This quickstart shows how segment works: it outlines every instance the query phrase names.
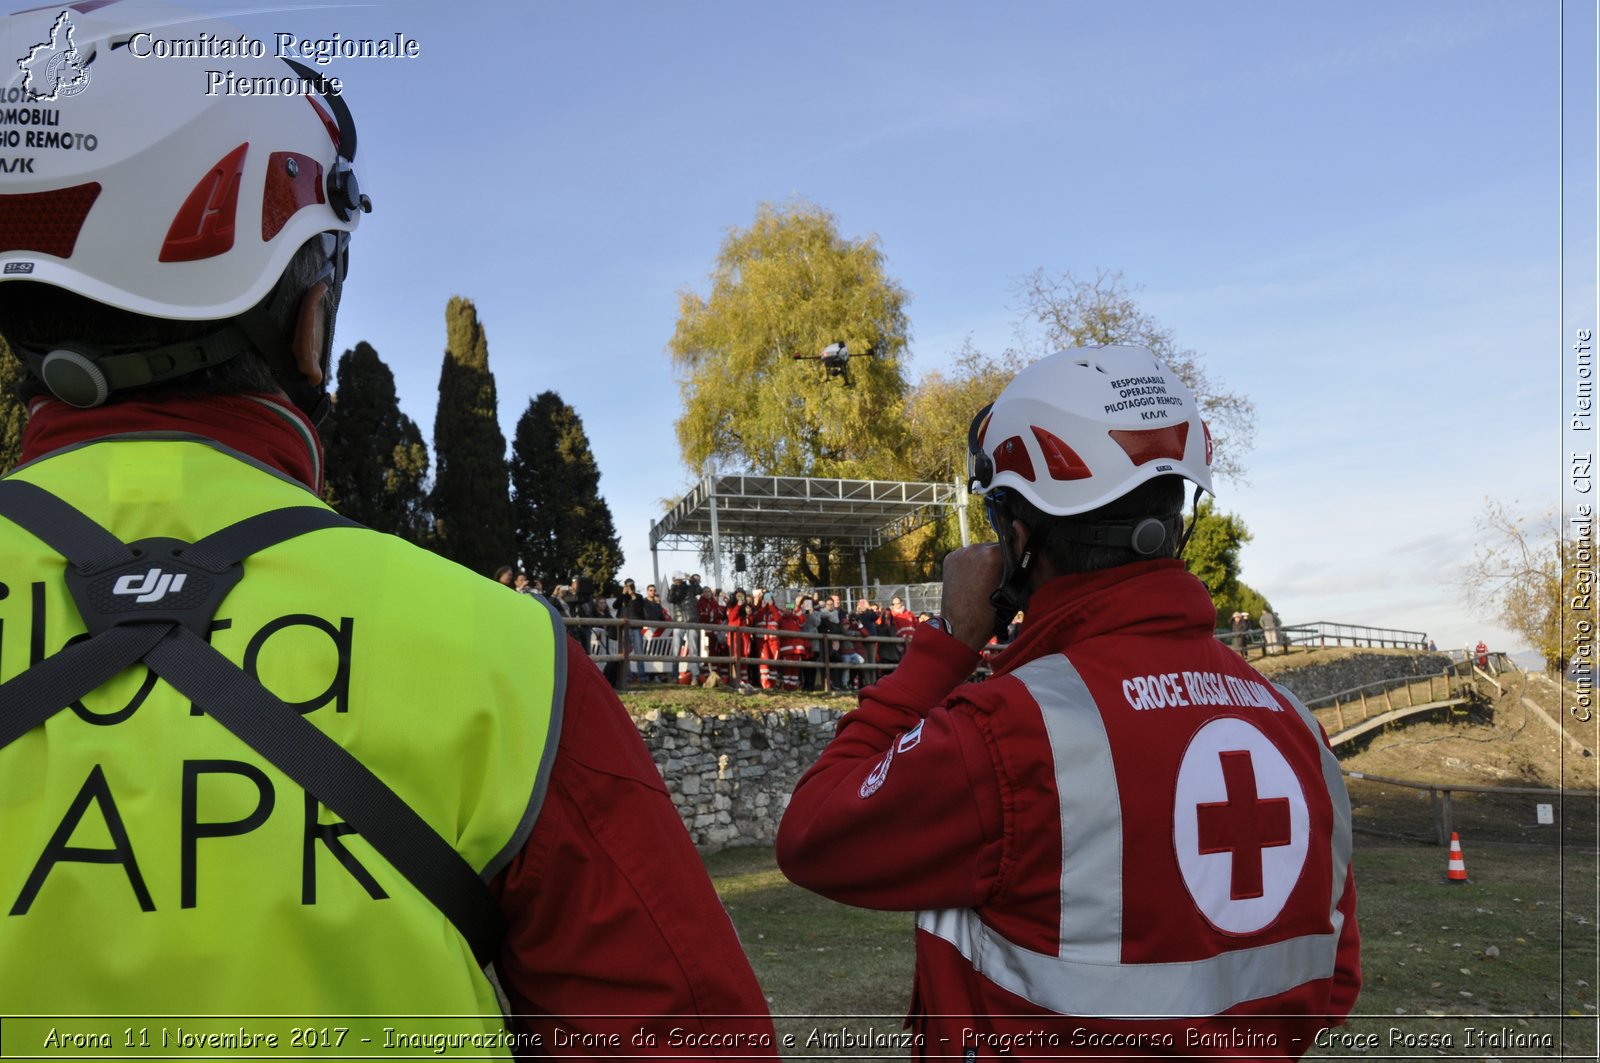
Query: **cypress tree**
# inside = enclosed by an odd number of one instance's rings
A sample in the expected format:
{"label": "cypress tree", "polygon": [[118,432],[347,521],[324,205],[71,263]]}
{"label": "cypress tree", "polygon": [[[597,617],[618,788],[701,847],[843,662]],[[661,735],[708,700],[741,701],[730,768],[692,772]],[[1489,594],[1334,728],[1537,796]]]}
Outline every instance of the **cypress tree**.
{"label": "cypress tree", "polygon": [[435,534],[434,550],[487,577],[500,565],[514,562],[515,541],[509,494],[505,439],[498,423],[495,383],[488,366],[488,343],[473,302],[457,295],[450,300],[446,310],[447,344],[440,377],[438,409],[434,425],[435,479],[431,500]]}
{"label": "cypress tree", "polygon": [[17,389],[25,372],[23,364],[9,348],[4,339],[0,337],[0,475],[16,464],[21,448],[21,438],[26,419],[26,406],[18,397]]}
{"label": "cypress tree", "polygon": [[325,446],[327,498],[340,512],[373,528],[427,546],[431,531],[427,505],[428,452],[416,423],[399,409],[393,374],[370,344],[363,342],[342,354],[338,363],[338,386],[332,411],[320,429]]}
{"label": "cypress tree", "polygon": [[598,588],[608,586],[621,566],[622,554],[609,507],[599,492],[600,473],[578,413],[551,390],[532,398],[517,424],[512,450],[511,475],[518,555],[531,576],[543,579],[547,587],[566,582],[573,575],[587,575]]}

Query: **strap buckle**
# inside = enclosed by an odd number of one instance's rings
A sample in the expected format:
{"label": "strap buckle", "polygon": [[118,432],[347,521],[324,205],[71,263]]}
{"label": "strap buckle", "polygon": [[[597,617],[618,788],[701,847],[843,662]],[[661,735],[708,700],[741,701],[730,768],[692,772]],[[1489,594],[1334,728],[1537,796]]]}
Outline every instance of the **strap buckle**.
{"label": "strap buckle", "polygon": [[186,553],[193,544],[173,538],[148,538],[128,544],[132,557],[115,565],[83,568],[69,564],[66,574],[66,583],[91,637],[113,627],[132,624],[165,623],[180,625],[205,638],[222,601],[243,576],[243,565],[237,562],[220,569],[199,564]]}

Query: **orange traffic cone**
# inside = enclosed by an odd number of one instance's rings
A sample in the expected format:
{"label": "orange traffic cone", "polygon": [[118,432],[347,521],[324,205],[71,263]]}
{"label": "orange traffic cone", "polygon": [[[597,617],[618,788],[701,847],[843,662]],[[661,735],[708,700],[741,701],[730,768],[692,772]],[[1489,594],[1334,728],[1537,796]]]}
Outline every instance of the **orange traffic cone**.
{"label": "orange traffic cone", "polygon": [[1453,885],[1466,884],[1470,883],[1465,866],[1463,855],[1457,832],[1452,832],[1447,865],[1447,881]]}

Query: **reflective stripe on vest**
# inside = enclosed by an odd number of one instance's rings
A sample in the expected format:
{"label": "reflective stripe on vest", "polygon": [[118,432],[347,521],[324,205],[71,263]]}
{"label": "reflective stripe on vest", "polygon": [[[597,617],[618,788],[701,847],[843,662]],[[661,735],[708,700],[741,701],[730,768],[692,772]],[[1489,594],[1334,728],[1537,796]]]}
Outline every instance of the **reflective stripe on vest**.
{"label": "reflective stripe on vest", "polygon": [[1056,654],[1027,664],[1013,672],[1039,706],[1052,751],[1062,827],[1060,951],[1054,956],[1018,946],[984,923],[974,909],[919,912],[918,928],[951,943],[977,972],[1001,988],[1052,1012],[1065,1015],[1194,1017],[1216,1015],[1243,1002],[1274,996],[1304,983],[1332,976],[1344,916],[1337,910],[1351,856],[1350,813],[1336,759],[1323,743],[1310,711],[1280,688],[1318,742],[1324,779],[1334,799],[1332,933],[1299,937],[1186,962],[1125,964],[1121,960],[1123,929],[1123,826],[1117,781],[1105,727],[1087,686],[1065,655]]}

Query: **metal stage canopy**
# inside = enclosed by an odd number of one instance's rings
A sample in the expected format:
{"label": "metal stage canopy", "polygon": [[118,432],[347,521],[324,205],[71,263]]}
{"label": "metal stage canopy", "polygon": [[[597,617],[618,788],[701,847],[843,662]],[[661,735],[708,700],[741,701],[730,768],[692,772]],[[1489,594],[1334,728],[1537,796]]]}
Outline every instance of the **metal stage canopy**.
{"label": "metal stage canopy", "polygon": [[649,540],[654,565],[658,546],[699,548],[707,537],[712,540],[716,585],[721,586],[721,538],[751,536],[771,540],[830,539],[841,545],[857,547],[864,563],[865,551],[929,523],[943,511],[953,509],[964,519],[965,513],[960,484],[723,474],[706,477],[696,485],[660,520],[652,523]]}

